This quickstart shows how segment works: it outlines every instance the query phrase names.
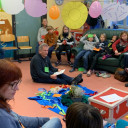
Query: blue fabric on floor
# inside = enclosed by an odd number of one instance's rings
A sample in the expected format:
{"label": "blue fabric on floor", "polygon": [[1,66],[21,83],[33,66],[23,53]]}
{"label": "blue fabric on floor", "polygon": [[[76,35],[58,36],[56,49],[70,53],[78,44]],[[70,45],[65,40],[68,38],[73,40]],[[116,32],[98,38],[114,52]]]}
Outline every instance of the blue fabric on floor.
{"label": "blue fabric on floor", "polygon": [[[52,106],[56,104],[57,106],[58,107],[52,108],[47,108],[50,110],[56,112],[56,113],[61,115],[60,112],[64,113],[62,115],[66,113],[67,107],[68,106],[64,106],[61,102],[61,97],[52,97],[54,94],[49,91],[47,92],[45,89],[41,88],[43,89],[38,89],[38,91],[39,91],[43,90],[41,91],[46,93],[42,96],[44,97],[40,96],[30,97],[27,98],[31,100],[35,100],[41,105],[45,105],[43,106],[49,105],[47,106]],[[97,93],[96,91],[93,91],[85,87],[80,86],[82,85],[76,85],[81,88],[82,88],[86,96],[91,96]],[[66,95],[64,94],[70,90],[71,89],[67,88],[66,89],[62,89],[57,93],[59,94]]]}

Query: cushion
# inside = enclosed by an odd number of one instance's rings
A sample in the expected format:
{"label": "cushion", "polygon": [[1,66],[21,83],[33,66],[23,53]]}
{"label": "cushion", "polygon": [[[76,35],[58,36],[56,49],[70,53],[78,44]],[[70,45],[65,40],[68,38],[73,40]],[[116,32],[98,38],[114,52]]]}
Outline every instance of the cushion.
{"label": "cushion", "polygon": [[98,64],[109,66],[118,67],[120,63],[119,60],[120,59],[114,58],[108,58],[104,60],[102,60],[102,57],[99,57],[98,62]]}

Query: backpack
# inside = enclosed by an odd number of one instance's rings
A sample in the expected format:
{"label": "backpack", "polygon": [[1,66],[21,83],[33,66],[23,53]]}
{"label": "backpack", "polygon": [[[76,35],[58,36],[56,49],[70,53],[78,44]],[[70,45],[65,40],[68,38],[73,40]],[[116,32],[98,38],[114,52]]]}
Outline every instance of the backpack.
{"label": "backpack", "polygon": [[122,82],[126,81],[126,80],[128,77],[127,75],[121,75],[117,72],[119,71],[123,71],[125,69],[119,68],[117,68],[115,72],[114,78]]}

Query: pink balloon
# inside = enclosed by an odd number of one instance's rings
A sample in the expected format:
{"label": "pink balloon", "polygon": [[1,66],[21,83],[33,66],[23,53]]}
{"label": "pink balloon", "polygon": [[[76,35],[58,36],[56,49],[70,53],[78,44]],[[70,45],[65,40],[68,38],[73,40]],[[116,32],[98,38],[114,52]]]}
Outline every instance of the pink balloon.
{"label": "pink balloon", "polygon": [[92,18],[96,18],[101,14],[102,8],[100,2],[96,1],[92,3],[89,9],[89,13]]}
{"label": "pink balloon", "polygon": [[47,12],[47,8],[46,4],[41,1],[43,0],[25,0],[25,9],[28,14],[33,17],[39,17],[46,14]]}

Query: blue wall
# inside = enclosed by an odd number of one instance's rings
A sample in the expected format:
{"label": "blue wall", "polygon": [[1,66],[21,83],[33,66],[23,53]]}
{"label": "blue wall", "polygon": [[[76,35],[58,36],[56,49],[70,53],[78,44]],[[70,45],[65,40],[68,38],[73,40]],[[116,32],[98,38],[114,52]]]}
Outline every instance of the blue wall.
{"label": "blue wall", "polygon": [[[41,26],[41,17],[37,18],[32,17],[27,14],[25,10],[23,10],[23,11],[16,15],[15,14],[16,26],[16,36],[21,36],[28,35],[30,37],[31,45],[33,47],[32,49],[32,53],[35,53],[35,50],[37,42],[37,36],[38,30]],[[20,53],[20,54],[25,53],[27,52],[23,51],[21,52]]]}

